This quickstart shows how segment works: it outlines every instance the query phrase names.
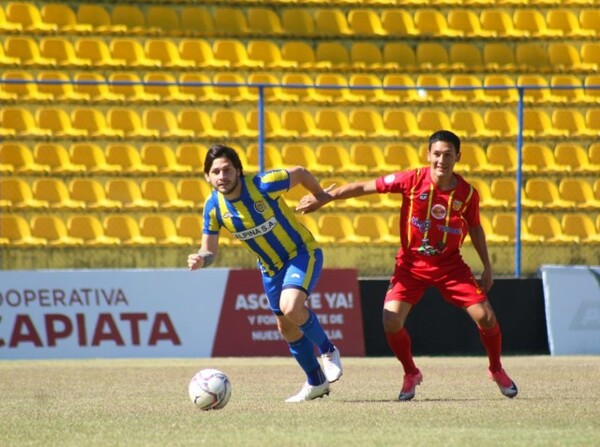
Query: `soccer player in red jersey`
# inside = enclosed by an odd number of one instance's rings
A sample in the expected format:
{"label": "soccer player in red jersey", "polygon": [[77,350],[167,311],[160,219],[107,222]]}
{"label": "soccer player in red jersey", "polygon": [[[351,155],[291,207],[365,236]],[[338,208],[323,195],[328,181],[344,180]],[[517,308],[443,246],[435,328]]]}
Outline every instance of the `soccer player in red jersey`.
{"label": "soccer player in red jersey", "polygon": [[[389,346],[403,366],[405,376],[399,400],[406,401],[414,398],[416,386],[422,382],[423,375],[414,363],[411,347],[411,338],[404,326],[407,316],[429,286],[435,286],[448,302],[465,310],[476,324],[489,359],[489,376],[498,386],[503,395],[512,398],[518,394],[517,387],[501,366],[501,331],[494,312],[486,296],[493,283],[492,268],[488,253],[485,235],[479,220],[479,193],[459,175],[454,172],[455,163],[460,160],[460,139],[450,131],[440,130],[430,136],[427,157],[430,166],[391,174],[372,180],[349,183],[316,196],[309,194],[302,198],[296,210],[302,212],[311,212],[334,200],[345,199],[375,193],[400,193],[403,197],[400,213],[400,245],[396,258],[395,269],[384,301],[383,326]],[[460,248],[468,232],[483,265],[483,270],[479,284],[461,256]]]}

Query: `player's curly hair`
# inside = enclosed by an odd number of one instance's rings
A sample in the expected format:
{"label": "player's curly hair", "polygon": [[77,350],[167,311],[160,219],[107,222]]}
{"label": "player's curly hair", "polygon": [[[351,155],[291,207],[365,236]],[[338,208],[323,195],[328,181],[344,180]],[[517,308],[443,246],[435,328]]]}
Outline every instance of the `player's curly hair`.
{"label": "player's curly hair", "polygon": [[440,141],[446,142],[452,144],[455,150],[456,154],[460,153],[460,146],[461,144],[460,139],[457,135],[450,131],[446,130],[438,130],[430,136],[429,141],[429,150],[435,142]]}
{"label": "player's curly hair", "polygon": [[241,177],[243,174],[243,168],[242,163],[236,151],[232,148],[224,144],[215,144],[209,148],[205,158],[204,165],[204,173],[208,175],[215,159],[220,158],[226,158],[230,160],[235,169],[239,169]]}

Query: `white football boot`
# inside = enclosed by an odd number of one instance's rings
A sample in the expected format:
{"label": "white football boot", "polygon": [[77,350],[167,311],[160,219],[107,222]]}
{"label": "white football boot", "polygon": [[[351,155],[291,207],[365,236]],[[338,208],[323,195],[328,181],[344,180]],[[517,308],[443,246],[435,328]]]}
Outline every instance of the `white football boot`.
{"label": "white football boot", "polygon": [[330,384],[336,381],[342,376],[343,372],[340,356],[339,348],[335,347],[332,352],[323,354],[321,356],[323,364],[323,370],[326,378]]}
{"label": "white football boot", "polygon": [[310,385],[306,382],[303,385],[301,389],[297,394],[292,396],[288,398],[285,402],[290,403],[294,403],[308,401],[318,398],[321,398],[326,395],[330,393],[329,383],[326,379],[322,384],[314,386]]}

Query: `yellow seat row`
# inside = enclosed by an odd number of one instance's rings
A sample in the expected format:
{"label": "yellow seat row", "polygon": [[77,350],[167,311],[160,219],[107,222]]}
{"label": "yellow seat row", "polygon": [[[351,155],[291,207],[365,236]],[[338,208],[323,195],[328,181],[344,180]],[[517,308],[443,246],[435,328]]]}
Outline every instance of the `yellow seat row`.
{"label": "yellow seat row", "polygon": [[243,36],[247,35],[280,36],[288,35],[318,38],[324,36],[380,37],[399,36],[425,37],[430,36],[457,37],[538,37],[547,38],[562,37],[585,38],[600,35],[600,17],[596,8],[584,8],[578,13],[572,9],[556,6],[545,13],[536,8],[518,8],[511,14],[505,7],[495,8],[493,4],[480,3],[482,10],[480,14],[470,9],[461,9],[458,2],[453,3],[454,8],[445,14],[425,3],[419,5],[413,12],[407,9],[389,8],[378,10],[377,4],[365,5],[345,11],[341,8],[321,7],[313,9],[305,8],[284,8],[279,10],[261,6],[245,8],[218,5],[213,8],[205,6],[186,6],[150,5],[146,7],[118,4],[108,8],[94,4],[80,4],[76,10],[65,4],[47,4],[38,9],[34,2],[9,2],[5,13],[8,31],[15,29],[35,33],[106,33],[137,34],[200,35],[204,36],[223,35]]}

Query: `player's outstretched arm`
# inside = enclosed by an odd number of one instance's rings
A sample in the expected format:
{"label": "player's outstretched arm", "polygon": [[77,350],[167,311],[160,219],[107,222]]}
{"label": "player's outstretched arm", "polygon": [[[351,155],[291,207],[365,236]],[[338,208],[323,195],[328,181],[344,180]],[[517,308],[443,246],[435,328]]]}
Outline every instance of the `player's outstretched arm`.
{"label": "player's outstretched arm", "polygon": [[202,237],[201,247],[198,252],[188,255],[187,263],[190,271],[208,267],[210,265],[215,261],[218,250],[218,235],[204,234]]}
{"label": "player's outstretched arm", "polygon": [[483,270],[480,281],[480,285],[486,294],[490,290],[493,284],[493,275],[491,263],[489,257],[485,235],[485,233],[481,225],[480,225],[469,228],[469,234],[473,245],[483,265]]}
{"label": "player's outstretched arm", "polygon": [[341,186],[330,191],[326,190],[319,194],[311,194],[305,195],[300,201],[295,210],[304,213],[308,213],[316,210],[333,200],[339,200],[366,195],[376,192],[376,180],[369,180],[367,181],[362,181],[349,183]]}

